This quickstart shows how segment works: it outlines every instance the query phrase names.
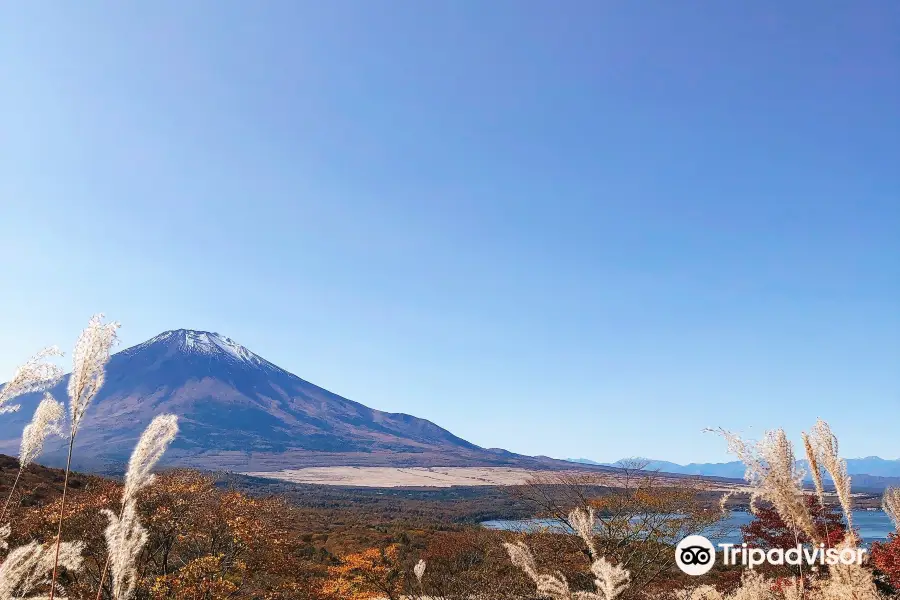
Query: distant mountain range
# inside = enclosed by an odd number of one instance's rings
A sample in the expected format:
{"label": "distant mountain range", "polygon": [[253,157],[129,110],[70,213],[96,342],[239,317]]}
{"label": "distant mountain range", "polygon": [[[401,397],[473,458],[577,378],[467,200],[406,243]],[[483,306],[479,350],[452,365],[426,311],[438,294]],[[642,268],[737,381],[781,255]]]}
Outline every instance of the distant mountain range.
{"label": "distant mountain range", "polygon": [[645,470],[691,475],[698,475],[742,479],[745,471],[743,464],[739,461],[723,463],[694,463],[683,465],[667,461],[642,458],[623,459],[614,463],[602,463],[583,458],[570,458],[566,461],[579,464],[601,466],[617,466],[630,461],[642,464],[646,463]]}
{"label": "distant mountain range", "polygon": [[[114,354],[107,365],[105,385],[87,411],[77,439],[73,467],[85,470],[114,470],[126,462],[136,440],[155,415],[168,412],[179,416],[180,432],[164,459],[164,464],[239,471],[270,471],[308,466],[390,466],[394,467],[483,466],[512,466],[541,469],[571,468],[573,462],[595,470],[607,470],[619,463],[600,463],[586,459],[559,460],[519,455],[500,449],[479,447],[424,419],[406,414],[379,411],[329,392],[271,363],[227,337],[209,332],[182,329],[165,332],[147,341]],[[848,460],[848,469],[856,485],[900,485],[900,461],[869,457]],[[0,453],[17,455],[22,429],[31,418],[41,396],[33,393],[16,399],[22,410],[0,416]],[[741,462],[680,464],[648,459],[646,468],[666,473],[742,479],[744,472]],[[64,462],[65,443],[57,438],[48,441],[41,463],[56,467]],[[51,391],[58,400],[65,400],[68,375]]]}
{"label": "distant mountain range", "polygon": [[[645,469],[667,473],[718,477],[740,479],[744,478],[745,466],[739,461],[720,463],[692,463],[683,465],[667,461],[642,458],[624,459],[615,463],[601,463],[582,458],[565,460],[574,463],[599,466],[618,466],[627,461],[640,461],[641,464],[646,463]],[[847,459],[847,469],[856,485],[877,488],[882,488],[888,485],[900,485],[900,460],[891,460],[873,456],[863,458]],[[808,472],[808,463],[804,459],[797,463]],[[811,478],[808,474],[806,480],[811,482]],[[830,480],[826,475],[825,480]]]}
{"label": "distant mountain range", "polygon": [[[169,412],[180,416],[180,433],[163,460],[169,464],[218,469],[264,471],[307,466],[476,466],[504,465],[561,468],[569,463],[544,457],[529,457],[477,446],[424,419],[405,414],[383,412],[331,393],[269,362],[229,338],[215,333],[182,329],[165,332],[145,342],[112,355],[107,367],[105,383],[86,414],[76,442],[74,467],[97,471],[101,465],[120,465],[126,461],[141,432],[156,415]],[[19,397],[20,412],[0,416],[0,452],[16,455],[23,426],[29,421],[40,398],[39,393]],[[64,460],[64,445],[59,439],[49,441],[41,463],[56,466]],[[65,400],[68,376],[51,391],[58,400]]]}

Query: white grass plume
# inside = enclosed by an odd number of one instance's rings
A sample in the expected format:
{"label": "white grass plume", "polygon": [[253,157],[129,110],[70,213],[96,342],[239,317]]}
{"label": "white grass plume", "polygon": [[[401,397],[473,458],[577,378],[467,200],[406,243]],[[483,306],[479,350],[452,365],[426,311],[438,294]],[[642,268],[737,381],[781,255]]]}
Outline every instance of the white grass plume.
{"label": "white grass plume", "polygon": [[724,600],[724,596],[715,587],[705,584],[698,587],[683,590],[675,596],[679,600]]}
{"label": "white grass plume", "polygon": [[11,399],[23,394],[45,390],[56,384],[64,376],[61,368],[51,363],[44,362],[45,358],[53,356],[62,356],[62,352],[55,346],[51,346],[40,351],[22,366],[18,368],[12,379],[0,390],[0,414],[17,411],[21,405],[6,405]]}
{"label": "white grass plume", "polygon": [[685,600],[787,600],[792,597],[788,591],[784,596],[777,594],[773,588],[772,582],[765,579],[761,573],[751,570],[746,570],[742,573],[740,586],[729,593],[722,593],[712,586],[707,584],[684,590],[678,598]]}
{"label": "white grass plume", "polygon": [[745,570],[742,574],[740,587],[727,596],[727,600],[776,600],[777,596],[772,588],[772,583],[766,580],[762,574],[756,571],[750,570]]}
{"label": "white grass plume", "polygon": [[32,420],[23,430],[19,456],[20,468],[24,469],[40,455],[43,450],[46,438],[52,434],[63,437],[62,424],[65,414],[65,408],[61,403],[54,399],[50,393],[45,392],[44,398],[37,407]]}
{"label": "white grass plume", "polygon": [[165,413],[156,417],[145,430],[132,453],[126,475],[122,499],[122,508],[118,516],[110,510],[101,511],[109,520],[109,524],[104,533],[107,544],[107,561],[103,568],[97,598],[101,596],[107,568],[109,565],[113,576],[113,599],[124,600],[130,597],[134,590],[137,575],[135,565],[137,558],[147,539],[147,533],[139,521],[136,510],[136,497],[138,492],[155,480],[152,470],[178,433],[177,416]]}
{"label": "white grass plume", "polygon": [[528,546],[522,541],[503,544],[509,554],[512,564],[520,569],[535,583],[538,594],[556,600],[569,600],[572,596],[568,583],[562,573],[550,574],[542,574],[538,572],[534,558]]}
{"label": "white grass plume", "polygon": [[133,594],[137,577],[136,560],[148,538],[148,533],[138,520],[136,508],[136,502],[132,499],[125,504],[120,516],[107,509],[100,511],[109,519],[109,524],[104,532],[109,554],[109,565],[112,573],[113,597],[117,600],[125,600]]}
{"label": "white grass plume", "polygon": [[568,518],[570,524],[575,532],[585,543],[592,559],[597,559],[597,554],[594,539],[595,513],[592,507],[587,509],[579,508],[571,511]]}
{"label": "white grass plume", "polygon": [[892,522],[896,531],[900,533],[900,489],[891,487],[890,487],[885,490],[882,501],[882,507],[885,513],[888,515]]}
{"label": "white grass plume", "polygon": [[534,579],[537,575],[536,564],[529,548],[524,542],[519,541],[514,543],[504,543],[503,545],[509,554],[512,564],[526,573],[530,578]]}
{"label": "white grass plume", "polygon": [[[68,450],[56,540],[56,555],[59,556],[65,510],[65,504],[75,439],[82,418],[86,409],[103,384],[105,377],[105,366],[109,359],[110,351],[117,340],[116,335],[119,323],[102,324],[103,314],[98,314],[91,318],[87,327],[81,332],[73,352],[73,369],[68,384],[71,419]],[[49,600],[54,600],[56,589],[55,585],[58,573],[58,564],[54,563]]]}
{"label": "white grass plume", "polygon": [[[813,580],[814,598],[818,600],[879,600],[883,598],[878,592],[871,572],[861,565],[855,564],[845,565],[840,563],[829,567],[829,577],[827,578]],[[849,534],[835,547],[838,551],[848,548],[852,548],[856,543],[855,537]]]}
{"label": "white grass plume", "polygon": [[[595,577],[594,582],[596,591],[571,591],[568,582],[561,572],[551,574],[539,573],[532,553],[524,542],[504,543],[513,565],[522,570],[535,584],[538,595],[556,600],[613,600],[618,597],[629,587],[631,573],[619,565],[614,565],[602,557],[594,557],[591,567],[591,571]],[[593,515],[591,511],[577,509],[569,515],[570,523],[581,538],[586,539],[584,534],[590,531],[589,537],[593,538]],[[594,547],[592,541],[588,547]]]}
{"label": "white grass plume", "polygon": [[814,525],[812,517],[803,500],[802,481],[805,474],[802,469],[798,468],[793,448],[783,429],[766,432],[764,439],[754,444],[749,444],[736,435],[723,429],[714,430],[726,439],[728,446],[728,452],[738,457],[746,467],[745,478],[753,487],[751,499],[751,510],[755,505],[755,500],[764,499],[772,503],[783,520],[796,532],[802,531],[811,539],[818,542],[820,537]]}
{"label": "white grass plume", "polygon": [[812,444],[814,448],[819,462],[825,469],[831,477],[847,523],[847,535],[853,536],[851,484],[851,479],[848,474],[846,461],[840,457],[838,440],[827,423],[820,418],[814,426],[812,436]]}
{"label": "white grass plume", "polygon": [[809,468],[820,504],[824,508],[825,504],[824,495],[824,488],[821,468],[818,462],[818,454],[816,450],[812,439],[810,435],[804,432],[802,438],[805,452],[809,466]]}
{"label": "white grass plume", "polygon": [[24,428],[20,446],[19,461],[20,465],[16,476],[0,515],[0,523],[6,515],[9,505],[24,469],[40,455],[43,450],[45,439],[52,433],[63,436],[61,424],[65,416],[65,410],[63,405],[55,400],[50,393],[45,392],[44,398],[38,406],[31,422]]}
{"label": "white grass plume", "polygon": [[134,498],[139,490],[151,484],[155,478],[151,471],[158,462],[178,433],[178,420],[177,416],[170,414],[156,416],[143,433],[130,458],[129,464],[125,479],[125,486],[123,494],[123,504]]}
{"label": "white grass plume", "polygon": [[421,586],[422,581],[426,568],[426,563],[424,560],[420,559],[415,565],[413,569],[414,575]]}
{"label": "white grass plume", "polygon": [[727,505],[728,500],[734,495],[735,491],[727,491],[720,496],[718,504],[719,505],[719,509],[724,519],[731,515]]}
{"label": "white grass plume", "polygon": [[630,573],[625,569],[619,565],[614,565],[601,556],[592,563],[591,570],[595,577],[594,583],[598,592],[599,597],[605,600],[613,600],[623,593],[628,587],[630,579]]}
{"label": "white grass plume", "polygon": [[[48,573],[54,569],[54,555],[55,545],[32,542],[11,551],[0,568],[0,600],[13,600],[24,598],[37,587],[51,583]],[[83,561],[82,554],[84,546],[82,542],[62,542],[59,547],[59,564],[72,571],[80,570]]]}
{"label": "white grass plume", "polygon": [[103,314],[96,314],[90,321],[77,340],[73,355],[73,370],[69,380],[68,389],[73,437],[86,409],[105,381],[105,366],[109,359],[111,349],[117,340],[117,330],[120,325],[115,322],[103,324]]}

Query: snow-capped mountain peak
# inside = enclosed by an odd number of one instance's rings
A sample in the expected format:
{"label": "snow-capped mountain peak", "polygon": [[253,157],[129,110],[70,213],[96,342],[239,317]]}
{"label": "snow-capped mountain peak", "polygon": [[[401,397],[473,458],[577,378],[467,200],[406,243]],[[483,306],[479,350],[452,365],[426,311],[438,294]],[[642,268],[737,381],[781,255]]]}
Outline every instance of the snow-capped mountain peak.
{"label": "snow-capped mountain peak", "polygon": [[218,350],[223,351],[235,358],[239,360],[254,362],[258,357],[247,349],[231,339],[216,333],[201,332],[193,331],[186,331],[183,339],[185,349],[198,351],[206,353]]}
{"label": "snow-capped mountain peak", "polygon": [[135,354],[148,348],[164,346],[189,354],[214,356],[224,354],[227,358],[257,366],[270,366],[269,362],[249,350],[232,339],[214,332],[179,329],[164,332],[143,343],[124,351],[123,354]]}

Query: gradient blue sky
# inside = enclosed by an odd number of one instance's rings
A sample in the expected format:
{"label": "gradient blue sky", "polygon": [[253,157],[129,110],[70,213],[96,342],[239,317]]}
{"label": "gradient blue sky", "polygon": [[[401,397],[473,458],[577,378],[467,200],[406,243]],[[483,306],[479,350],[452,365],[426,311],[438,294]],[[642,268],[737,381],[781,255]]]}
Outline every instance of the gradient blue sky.
{"label": "gradient blue sky", "polygon": [[726,460],[723,442],[700,431],[718,425],[750,434],[781,425],[794,435],[820,416],[831,421],[847,455],[900,456],[900,40],[900,3],[893,1],[628,2],[503,0],[329,2],[24,2],[4,5],[0,19],[0,259],[2,266],[0,369],[8,374],[20,360],[48,342],[68,348],[91,313],[101,311],[122,323],[123,348],[175,327],[219,331],[311,382],[374,407],[426,417],[475,443],[531,454],[611,460],[636,454],[679,461]]}

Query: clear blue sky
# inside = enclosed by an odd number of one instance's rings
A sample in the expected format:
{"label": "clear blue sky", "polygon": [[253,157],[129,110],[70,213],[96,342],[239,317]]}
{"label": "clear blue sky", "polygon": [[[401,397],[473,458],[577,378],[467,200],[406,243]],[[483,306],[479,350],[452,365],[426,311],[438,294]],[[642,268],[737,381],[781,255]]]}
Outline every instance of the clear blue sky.
{"label": "clear blue sky", "polygon": [[5,5],[0,20],[0,259],[2,266],[0,365],[4,378],[21,359],[48,342],[69,348],[90,314],[99,310],[122,323],[123,348],[175,327],[219,331],[311,382],[374,407],[425,417],[476,443],[525,453],[610,460],[639,455],[682,461],[727,460],[722,442],[699,431],[717,425],[751,434],[780,425],[795,434],[821,416],[831,421],[847,455],[900,456],[900,6],[896,1],[627,2],[506,0],[339,1],[24,3]]}

